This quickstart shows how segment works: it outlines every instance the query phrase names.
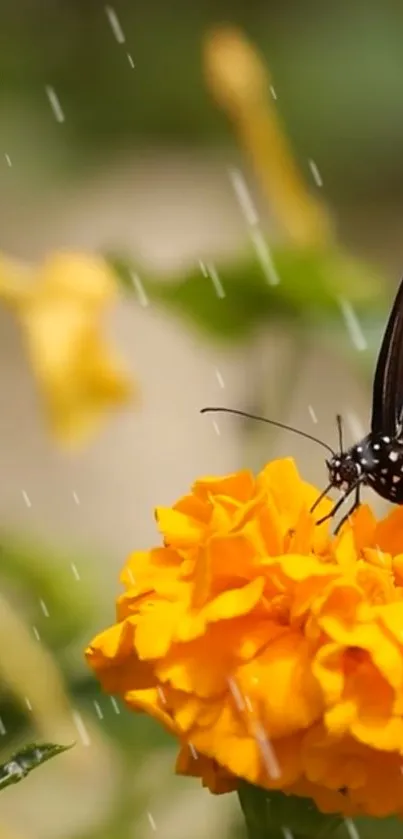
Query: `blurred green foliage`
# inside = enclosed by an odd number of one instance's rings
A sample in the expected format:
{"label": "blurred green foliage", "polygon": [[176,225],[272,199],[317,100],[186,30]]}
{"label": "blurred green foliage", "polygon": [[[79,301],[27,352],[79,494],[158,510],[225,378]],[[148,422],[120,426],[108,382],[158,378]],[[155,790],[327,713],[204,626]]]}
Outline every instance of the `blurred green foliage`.
{"label": "blurred green foliage", "polygon": [[[216,263],[215,267],[225,296],[219,296],[211,279],[201,267],[191,268],[181,276],[157,278],[121,255],[108,254],[107,258],[125,289],[131,294],[137,294],[132,276],[139,275],[143,288],[150,299],[196,326],[209,337],[219,341],[238,342],[250,339],[261,329],[280,324],[304,340],[314,333],[316,345],[321,341],[330,342],[366,375],[372,374],[374,362],[389,305],[380,273],[372,266],[339,249],[297,249],[277,244],[268,251],[279,280],[277,285],[269,284],[255,253],[250,249],[230,261]],[[340,300],[349,300],[367,338],[370,352],[358,353],[351,340],[345,340],[346,325],[343,320],[340,305]]]}
{"label": "blurred green foliage", "polygon": [[318,811],[313,801],[296,797],[292,795],[288,796],[278,791],[267,791],[247,783],[241,783],[239,791],[239,798],[247,827],[248,839],[276,839],[283,839],[285,826],[295,837],[309,837],[309,839],[323,839],[331,834],[339,827],[343,820],[333,815],[326,815]]}
{"label": "blurred green foliage", "polygon": [[[20,0],[17,5],[1,0],[2,46],[0,53],[0,104],[10,115],[5,121],[3,145],[17,141],[11,117],[19,107],[32,128],[31,147],[21,151],[45,162],[47,154],[42,131],[64,151],[64,166],[94,165],[112,151],[142,145],[235,143],[225,118],[217,112],[206,91],[201,68],[201,43],[207,28],[223,21],[243,26],[267,59],[285,122],[307,173],[307,157],[317,160],[329,196],[400,195],[403,187],[403,114],[401,100],[403,8],[390,2],[379,4],[374,0],[326,5],[310,0],[301,5],[298,0],[249,3],[239,0],[189,4],[184,0],[168,5],[159,0],[139,5],[127,0],[112,2],[126,38],[122,45],[115,40],[103,4],[96,0],[55,2]],[[56,124],[45,93],[46,84],[54,87],[67,118],[63,124]],[[130,54],[135,65],[132,69],[126,53]]]}

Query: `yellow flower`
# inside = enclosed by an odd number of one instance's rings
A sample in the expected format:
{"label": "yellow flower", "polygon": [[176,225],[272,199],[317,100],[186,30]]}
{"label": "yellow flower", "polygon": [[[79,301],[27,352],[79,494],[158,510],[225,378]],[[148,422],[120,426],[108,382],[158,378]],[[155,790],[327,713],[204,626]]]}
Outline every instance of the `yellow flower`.
{"label": "yellow flower", "polygon": [[269,71],[255,47],[247,40],[241,31],[233,27],[221,26],[208,33],[204,46],[204,61],[206,82],[218,104],[228,115],[237,133],[241,146],[250,158],[271,205],[285,231],[294,244],[304,246],[313,246],[331,243],[334,238],[333,226],[324,207],[309,193],[295,161],[285,132],[277,113]]}
{"label": "yellow flower", "polygon": [[313,515],[308,512],[319,491],[301,479],[291,459],[270,462],[256,478],[248,470],[227,477],[198,479],[190,492],[170,509],[157,509],[156,516],[164,546],[130,555],[121,577],[126,591],[117,600],[117,623],[94,638],[85,655],[106,691],[121,695],[129,707],[152,715],[180,740],[177,772],[198,776],[214,793],[236,789],[239,777],[260,786],[314,799],[321,811],[380,816],[403,813],[403,510],[399,507],[378,524],[367,506],[362,506],[337,537],[330,536],[328,522],[319,526],[314,522],[330,510],[332,501],[325,498]]}
{"label": "yellow flower", "polygon": [[34,269],[3,257],[0,258],[0,298],[13,309],[22,327],[33,369],[41,389],[51,424],[55,433],[64,443],[78,442],[87,437],[95,428],[108,408],[126,405],[131,397],[133,389],[119,357],[105,342],[101,330],[101,318],[106,308],[111,306],[117,299],[117,285],[112,273],[102,259],[82,254],[57,253],[47,258],[39,268]]}

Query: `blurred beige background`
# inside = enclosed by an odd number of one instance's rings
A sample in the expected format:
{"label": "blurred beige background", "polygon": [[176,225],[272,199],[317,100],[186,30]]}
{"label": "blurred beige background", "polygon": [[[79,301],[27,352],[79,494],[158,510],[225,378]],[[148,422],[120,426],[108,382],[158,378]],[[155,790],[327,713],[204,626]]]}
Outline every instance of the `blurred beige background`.
{"label": "blurred beige background", "polygon": [[[232,166],[242,170],[269,237],[274,236],[274,220],[228,122],[207,93],[202,71],[201,44],[207,30],[222,19],[239,26],[260,46],[272,75],[277,101],[302,174],[330,208],[341,243],[355,255],[377,265],[385,279],[385,300],[391,299],[403,265],[402,219],[403,207],[402,11],[390,4],[343,2],[334,7],[299,2],[179,2],[175,11],[158,0],[140,6],[123,0],[113,6],[123,27],[124,41],[115,38],[103,5],[95,2],[24,0],[15,5],[0,2],[3,42],[0,58],[0,112],[3,129],[0,153],[0,223],[2,252],[34,262],[54,249],[121,251],[162,275],[237,254],[250,234],[228,174]],[[0,523],[3,529],[54,546],[54,564],[65,563],[71,599],[86,585],[89,616],[82,635],[65,650],[55,644],[54,663],[62,671],[73,710],[82,713],[91,746],[78,739],[76,749],[41,768],[27,780],[3,793],[0,838],[11,839],[148,839],[157,831],[159,839],[205,839],[212,836],[237,838],[238,807],[235,796],[211,797],[195,781],[172,776],[176,747],[143,717],[114,712],[110,703],[90,681],[83,659],[83,648],[94,632],[113,622],[119,572],[129,551],[159,543],[152,509],[173,503],[201,474],[230,472],[244,466],[260,467],[272,456],[294,455],[303,476],[323,488],[326,478],[323,449],[294,435],[249,425],[249,436],[236,418],[201,416],[198,410],[209,403],[248,408],[262,395],[267,414],[337,444],[335,414],[344,415],[350,443],[368,428],[371,395],[364,379],[340,351],[351,340],[340,315],[339,341],[326,348],[313,331],[305,352],[293,360],[292,329],[268,323],[251,342],[222,345],[156,305],[141,306],[134,298],[121,301],[107,325],[141,391],[141,404],[111,418],[90,445],[75,455],[61,451],[48,432],[18,328],[9,313],[0,308]],[[44,91],[51,84],[60,98],[66,121],[57,123]],[[23,579],[17,605],[29,628],[42,607],[26,608]],[[321,190],[314,184],[308,161],[315,160],[324,179]],[[285,381],[290,391],[286,406],[276,403]],[[75,574],[69,559],[76,548],[82,558]],[[16,723],[16,734],[24,743],[28,732]],[[382,504],[368,492],[371,503],[380,511]]]}

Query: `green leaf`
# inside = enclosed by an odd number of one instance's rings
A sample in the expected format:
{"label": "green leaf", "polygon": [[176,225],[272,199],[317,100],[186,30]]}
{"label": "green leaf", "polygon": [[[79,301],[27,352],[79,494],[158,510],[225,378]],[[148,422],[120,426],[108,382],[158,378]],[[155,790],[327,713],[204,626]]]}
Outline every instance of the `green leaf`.
{"label": "green leaf", "polygon": [[57,755],[71,748],[74,744],[64,746],[48,743],[43,744],[32,744],[25,747],[21,750],[10,757],[7,761],[0,765],[0,790],[12,784],[18,783],[32,771]]}
{"label": "green leaf", "polygon": [[287,830],[295,837],[306,837],[310,839],[321,839],[328,836],[342,824],[342,818],[335,815],[322,814],[312,800],[284,794],[280,791],[270,791],[242,782],[238,792],[240,802],[247,828],[248,839],[287,839]]}
{"label": "green leaf", "polygon": [[[343,322],[340,310],[340,299],[345,298],[356,307],[358,316],[379,307],[382,285],[373,268],[336,249],[318,250],[277,247],[270,250],[270,257],[279,281],[275,286],[270,284],[256,255],[251,249],[234,261],[214,266],[221,284],[220,294],[211,278],[198,266],[178,278],[158,279],[147,276],[146,272],[141,272],[141,281],[149,298],[183,317],[212,336],[231,341],[245,339],[265,323],[284,321],[309,327],[326,319],[332,319],[342,327]],[[125,290],[135,294],[136,290],[133,281],[133,271],[125,258],[109,255],[107,259]]]}

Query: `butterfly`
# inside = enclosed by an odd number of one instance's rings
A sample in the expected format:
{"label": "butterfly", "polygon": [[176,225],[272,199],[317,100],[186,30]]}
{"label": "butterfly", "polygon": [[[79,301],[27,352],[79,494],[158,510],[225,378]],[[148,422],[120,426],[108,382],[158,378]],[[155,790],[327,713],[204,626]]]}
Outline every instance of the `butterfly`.
{"label": "butterfly", "polygon": [[338,524],[336,532],[360,504],[360,493],[363,486],[369,486],[384,499],[397,504],[403,504],[403,283],[402,279],[391,311],[378,357],[373,384],[372,409],[370,432],[361,440],[348,449],[344,448],[341,415],[337,416],[339,451],[335,452],[327,443],[303,431],[269,419],[230,408],[204,408],[200,413],[215,412],[226,412],[267,423],[287,430],[314,441],[329,451],[332,456],[326,460],[329,483],[310,509],[312,513],[331,489],[339,489],[341,494],[331,511],[316,523],[320,524],[333,517],[349,497],[353,496],[352,506]]}

